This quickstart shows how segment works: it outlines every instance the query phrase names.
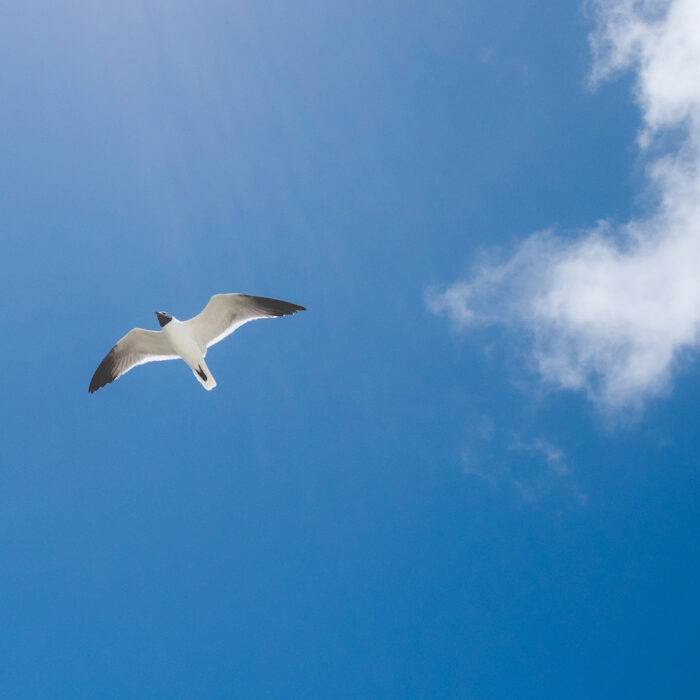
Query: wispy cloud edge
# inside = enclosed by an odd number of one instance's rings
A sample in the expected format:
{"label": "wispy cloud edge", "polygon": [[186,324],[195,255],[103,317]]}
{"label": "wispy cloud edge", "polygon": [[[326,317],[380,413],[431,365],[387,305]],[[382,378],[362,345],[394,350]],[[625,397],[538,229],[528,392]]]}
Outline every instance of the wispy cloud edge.
{"label": "wispy cloud edge", "polygon": [[647,170],[651,190],[656,198],[651,213],[616,227],[602,220],[572,240],[560,237],[551,231],[529,235],[503,263],[480,265],[467,280],[426,292],[426,304],[433,313],[448,317],[455,328],[464,329],[478,323],[500,323],[528,331],[532,359],[542,380],[557,387],[584,391],[601,407],[608,410],[639,408],[650,398],[668,391],[680,356],[700,346],[700,4],[693,0],[596,0],[592,4],[596,25],[590,39],[594,61],[589,80],[593,86],[625,69],[636,71],[635,98],[643,115],[639,143],[643,150],[668,131],[677,136],[673,148],[650,159]]}

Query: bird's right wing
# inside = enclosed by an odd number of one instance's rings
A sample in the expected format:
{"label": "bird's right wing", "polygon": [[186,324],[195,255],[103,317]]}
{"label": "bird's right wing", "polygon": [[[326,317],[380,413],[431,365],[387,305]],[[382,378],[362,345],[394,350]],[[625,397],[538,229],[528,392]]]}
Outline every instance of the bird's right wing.
{"label": "bird's right wing", "polygon": [[270,298],[238,294],[219,294],[213,296],[203,310],[196,316],[188,320],[185,324],[203,350],[218,342],[233,332],[243,324],[256,319],[276,317],[293,314],[298,311],[305,310],[303,306]]}
{"label": "bird's right wing", "polygon": [[153,331],[135,328],[118,341],[99,365],[92,378],[89,387],[89,392],[93,393],[100,388],[113,381],[134,367],[148,362],[175,359],[179,356],[174,354],[170,345],[162,331]]}

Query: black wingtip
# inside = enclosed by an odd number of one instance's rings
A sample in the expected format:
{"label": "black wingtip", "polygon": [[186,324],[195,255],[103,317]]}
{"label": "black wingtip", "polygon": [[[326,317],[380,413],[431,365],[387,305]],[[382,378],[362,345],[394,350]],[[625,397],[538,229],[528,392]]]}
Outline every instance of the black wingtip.
{"label": "black wingtip", "polygon": [[306,307],[289,302],[265,297],[252,296],[250,297],[260,309],[274,316],[292,315],[298,311],[305,311]]}
{"label": "black wingtip", "polygon": [[116,371],[116,364],[114,360],[114,348],[113,348],[102,361],[96,370],[91,380],[88,391],[91,395],[99,389],[115,380],[118,375]]}

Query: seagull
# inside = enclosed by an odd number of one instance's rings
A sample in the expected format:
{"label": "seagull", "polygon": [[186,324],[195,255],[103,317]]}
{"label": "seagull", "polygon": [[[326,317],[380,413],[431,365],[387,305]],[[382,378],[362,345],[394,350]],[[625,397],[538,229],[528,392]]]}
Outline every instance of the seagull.
{"label": "seagull", "polygon": [[154,361],[181,359],[191,368],[195,377],[208,392],[217,385],[204,360],[208,348],[222,340],[248,321],[290,315],[307,309],[302,306],[270,298],[235,293],[214,295],[200,313],[189,320],[181,321],[165,311],[155,311],[161,330],[157,331],[134,328],[118,341],[98,366],[91,380],[88,390],[91,394],[137,366]]}

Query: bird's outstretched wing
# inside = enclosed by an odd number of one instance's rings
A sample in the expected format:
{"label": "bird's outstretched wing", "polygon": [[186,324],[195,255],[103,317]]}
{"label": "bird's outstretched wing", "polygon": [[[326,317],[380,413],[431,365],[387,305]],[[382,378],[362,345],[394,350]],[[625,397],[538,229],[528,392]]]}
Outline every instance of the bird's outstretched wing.
{"label": "bird's outstretched wing", "polygon": [[185,322],[189,330],[203,350],[213,345],[232,333],[242,325],[251,320],[276,317],[293,314],[298,311],[307,309],[302,306],[287,302],[269,298],[239,294],[219,294],[213,296],[203,310],[196,316]]}
{"label": "bird's outstretched wing", "polygon": [[110,383],[134,367],[148,362],[174,359],[179,358],[173,352],[167,339],[162,331],[153,331],[135,328],[118,341],[99,365],[92,378],[89,387],[89,392],[93,393],[100,388]]}

